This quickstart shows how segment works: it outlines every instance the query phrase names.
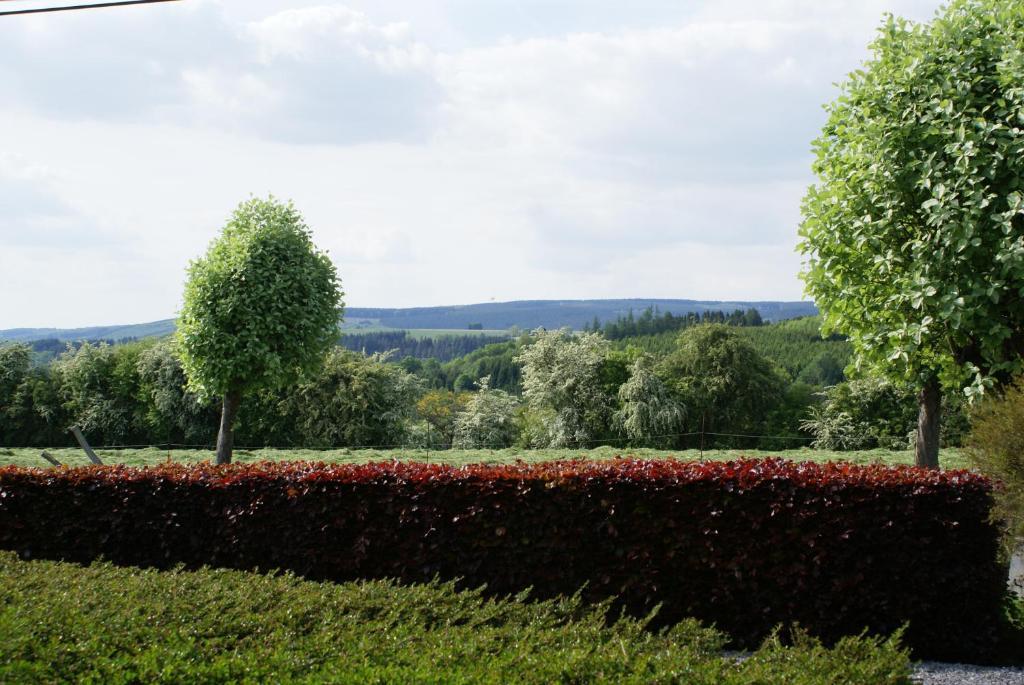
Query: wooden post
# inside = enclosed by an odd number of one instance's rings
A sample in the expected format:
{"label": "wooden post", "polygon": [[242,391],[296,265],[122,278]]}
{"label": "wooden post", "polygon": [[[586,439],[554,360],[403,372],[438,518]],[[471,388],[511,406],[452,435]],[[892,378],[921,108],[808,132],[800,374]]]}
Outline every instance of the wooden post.
{"label": "wooden post", "polygon": [[49,454],[45,450],[41,452],[41,457],[47,461],[54,466],[58,467],[62,465],[59,461]]}
{"label": "wooden post", "polygon": [[705,420],[706,412],[702,414],[701,420],[700,443],[700,461],[703,462],[704,440]]}
{"label": "wooden post", "polygon": [[81,447],[85,452],[90,460],[93,464],[102,465],[102,462],[89,445],[85,437],[77,426],[72,426],[71,431]]}

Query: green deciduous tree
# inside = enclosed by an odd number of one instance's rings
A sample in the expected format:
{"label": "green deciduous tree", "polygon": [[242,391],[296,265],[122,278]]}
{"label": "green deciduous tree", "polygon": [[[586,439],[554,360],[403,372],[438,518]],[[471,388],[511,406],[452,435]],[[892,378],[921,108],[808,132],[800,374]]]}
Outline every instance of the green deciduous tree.
{"label": "green deciduous tree", "polygon": [[0,411],[7,409],[10,399],[29,374],[32,366],[32,349],[26,345],[17,343],[0,344]]}
{"label": "green deciduous tree", "polygon": [[676,440],[675,435],[682,432],[686,409],[671,393],[666,384],[655,374],[653,358],[648,355],[641,355],[631,365],[629,378],[620,387],[617,394],[621,408],[614,415],[615,423],[634,446],[644,446],[659,447],[671,445]]}
{"label": "green deciduous tree", "polygon": [[469,392],[454,392],[446,390],[432,390],[425,393],[418,401],[416,405],[417,414],[436,432],[440,439],[440,444],[445,447],[451,446],[453,440],[458,417],[464,411],[472,396]]}
{"label": "green deciduous tree", "polygon": [[470,397],[465,408],[455,419],[453,446],[464,449],[483,448],[495,449],[512,446],[518,436],[519,430],[516,420],[516,413],[519,403],[517,398],[502,390],[489,388],[489,377],[484,377],[478,382],[479,390]]}
{"label": "green deciduous tree", "polygon": [[159,442],[190,444],[206,444],[218,423],[214,404],[203,401],[186,387],[187,381],[181,362],[176,353],[173,340],[162,340],[143,350],[138,357],[137,366],[139,377],[139,398],[148,432],[147,442]]}
{"label": "green deciduous tree", "polygon": [[32,361],[32,351],[28,345],[13,343],[0,345],[0,444],[7,446],[56,446],[66,444],[70,438],[66,431],[67,418],[49,367],[34,367]]}
{"label": "green deciduous tree", "polygon": [[230,463],[233,444],[233,424],[244,392],[266,388],[278,388],[293,382],[322,363],[324,352],[337,340],[342,304],[337,271],[328,256],[314,247],[310,230],[292,204],[253,198],[240,204],[217,239],[212,242],[205,256],[190,263],[178,328],[182,362],[190,387],[203,397],[222,397],[222,415],[217,447],[217,463]]}
{"label": "green deciduous tree", "polygon": [[560,331],[545,331],[541,329],[533,333],[533,342],[523,347],[515,359],[523,365],[522,394],[535,414],[550,417],[547,447],[581,447],[594,440],[608,427],[614,398],[608,394],[605,385],[605,361],[610,349],[608,341],[596,333],[584,333],[574,336],[567,328]]}
{"label": "green deciduous tree", "polygon": [[841,96],[827,107],[830,117],[815,146],[818,183],[810,188],[804,201],[801,251],[808,256],[803,278],[824,315],[824,328],[847,334],[854,346],[857,367],[919,388],[917,464],[937,468],[941,387],[966,388],[970,396],[1021,368],[1024,344],[1024,174],[1024,5],[1014,0],[958,0],[925,25],[889,17],[871,47],[873,57],[843,83]]}
{"label": "green deciduous tree", "polygon": [[719,324],[704,324],[684,330],[679,336],[676,349],[664,359],[659,367],[659,373],[677,392],[688,412],[690,429],[713,433],[748,433],[761,430],[770,412],[778,407],[782,401],[785,381],[768,360],[756,351],[748,341],[736,333],[734,328]]}
{"label": "green deciduous tree", "polygon": [[147,441],[147,434],[140,396],[139,378],[137,368],[139,356],[150,343],[135,343],[117,346],[85,343],[75,351],[69,350],[53,363],[51,371],[58,395],[68,419],[90,437],[94,444],[133,444]]}
{"label": "green deciduous tree", "polygon": [[387,363],[385,354],[368,356],[334,347],[327,354],[321,370],[285,393],[279,404],[279,412],[294,426],[296,437],[308,446],[395,446],[403,443],[407,424],[413,418],[417,399],[422,392],[421,381],[395,364]]}

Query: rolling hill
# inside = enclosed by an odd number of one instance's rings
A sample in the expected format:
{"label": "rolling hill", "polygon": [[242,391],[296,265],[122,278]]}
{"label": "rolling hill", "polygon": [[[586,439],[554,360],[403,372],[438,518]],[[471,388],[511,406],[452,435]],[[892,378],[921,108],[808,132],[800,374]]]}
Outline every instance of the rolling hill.
{"label": "rolling hill", "polygon": [[[486,330],[506,330],[514,326],[527,330],[539,327],[554,329],[567,326],[578,330],[598,317],[602,322],[626,315],[631,311],[638,314],[648,307],[675,314],[713,310],[757,309],[764,319],[774,321],[817,314],[817,308],[811,302],[745,301],[710,301],[675,299],[637,299],[571,300],[532,300],[464,305],[408,308],[346,308],[344,330],[389,329],[397,330],[448,329],[449,333],[468,329],[471,324]],[[167,319],[148,323],[63,329],[55,328],[21,328],[0,330],[0,340],[27,342],[50,339],[75,341],[82,340],[141,338],[166,335],[174,331],[174,319]]]}

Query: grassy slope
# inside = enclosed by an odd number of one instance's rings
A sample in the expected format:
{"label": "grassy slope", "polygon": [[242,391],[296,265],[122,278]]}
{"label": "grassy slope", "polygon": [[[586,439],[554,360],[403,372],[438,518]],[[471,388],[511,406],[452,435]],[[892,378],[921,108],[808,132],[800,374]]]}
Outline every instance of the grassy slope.
{"label": "grassy slope", "polygon": [[807,640],[789,649],[771,641],[742,664],[721,656],[722,636],[689,620],[667,632],[651,633],[633,619],[607,624],[601,608],[585,608],[572,598],[542,602],[484,599],[479,592],[458,592],[449,584],[403,586],[384,581],[337,584],[308,582],[291,576],[215,570],[161,572],[96,564],[87,567],[47,561],[19,561],[13,553],[1,552],[0,569],[0,682],[185,683],[635,683],[746,684],[763,683],[877,685],[909,683],[909,663],[895,642],[851,638],[829,651]]}
{"label": "grassy slope", "polygon": [[508,336],[510,332],[506,329],[487,329],[479,330],[457,329],[404,329],[410,337],[418,339],[427,338],[474,336]]}
{"label": "grassy slope", "polygon": [[384,326],[370,326],[366,327],[354,327],[342,328],[342,335],[349,334],[353,335],[377,333],[391,332],[395,333],[405,331],[409,337],[416,339],[466,336],[470,337],[485,336],[508,336],[510,332],[506,329],[490,329],[480,330],[458,329],[410,329],[392,328]]}
{"label": "grassy slope", "polygon": [[[421,449],[378,450],[371,449],[297,450],[236,450],[235,460],[239,462],[296,459],[323,461],[338,463],[356,463],[378,460],[401,460],[450,463],[454,464],[514,462],[519,459],[529,462],[570,458],[607,459],[627,455],[645,458],[672,457],[685,460],[695,460],[702,457],[697,450],[676,451],[600,447],[588,450],[553,449],[525,450],[515,448],[500,450],[452,450],[442,451]],[[833,452],[820,450],[800,449],[779,451],[735,450],[712,450],[703,452],[703,459],[725,460],[746,457],[778,456],[796,461],[834,461],[843,460],[860,463],[913,464],[914,456],[912,451],[869,450],[852,452]],[[168,460],[190,463],[213,459],[214,455],[210,450],[145,448],[118,450],[97,450],[104,463],[142,466]],[[0,448],[0,465],[47,466],[38,448]],[[46,450],[64,464],[74,466],[88,464],[85,454],[78,448],[58,448]],[[967,460],[959,449],[942,449],[940,462],[944,468],[967,468]]]}

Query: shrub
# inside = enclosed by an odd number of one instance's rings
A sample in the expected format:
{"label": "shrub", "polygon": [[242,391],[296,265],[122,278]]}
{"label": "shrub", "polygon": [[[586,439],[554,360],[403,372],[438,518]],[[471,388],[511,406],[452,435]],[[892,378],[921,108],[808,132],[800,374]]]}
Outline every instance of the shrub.
{"label": "shrub", "polygon": [[186,380],[183,368],[171,340],[162,340],[141,352],[138,358],[139,394],[138,400],[144,413],[147,430],[146,437],[148,441],[188,444],[207,444],[217,432],[219,416],[214,404],[202,402],[196,394],[186,389]]}
{"label": "shrub", "polygon": [[577,596],[530,603],[519,597],[491,601],[478,590],[459,592],[449,582],[406,586],[388,581],[337,584],[301,581],[290,575],[268,575],[208,569],[193,572],[122,569],[103,562],[85,567],[44,561],[24,562],[9,553],[0,553],[0,683],[310,683],[575,683],[730,685],[785,683],[789,685],[908,685],[909,659],[895,641],[852,638],[830,650],[807,638],[788,648],[773,639],[740,664],[720,654],[724,636],[690,619],[665,632],[646,631],[643,622],[626,618],[610,621],[604,607],[584,607]]}
{"label": "shrub", "polygon": [[558,415],[551,409],[532,406],[523,402],[519,407],[516,418],[518,427],[518,438],[515,444],[519,447],[532,450],[541,449],[547,449],[555,440],[552,431]]}
{"label": "shrub", "polygon": [[828,642],[866,629],[886,636],[909,622],[905,638],[919,656],[952,660],[981,660],[993,652],[1006,578],[996,559],[999,531],[989,523],[992,487],[985,477],[967,472],[927,472],[911,468],[761,461],[707,462],[619,460],[455,467],[401,462],[338,466],[297,462],[229,467],[170,465],[145,469],[118,467],[49,470],[0,468],[0,546],[25,556],[85,561],[103,557],[118,563],[163,567],[178,564],[292,570],[313,579],[397,578],[406,581],[460,578],[471,588],[485,583],[491,593],[515,593],[531,586],[540,598],[582,592],[587,601],[611,598],[632,615],[643,616],[660,603],[659,626],[692,616],[727,630],[740,645],[753,646],[780,623],[796,622]]}
{"label": "shrub", "polygon": [[[895,449],[913,448],[918,416],[918,403],[916,394],[911,388],[896,385],[882,378],[869,377],[836,384],[820,393],[823,403],[809,408],[807,417],[801,424],[801,428],[815,436],[814,448],[845,451],[876,448]],[[959,446],[968,426],[962,400],[959,396],[951,395],[943,398],[943,421],[941,425],[941,444],[945,447]]]}
{"label": "shrub", "polygon": [[995,492],[995,515],[1005,522],[1009,540],[1024,544],[1024,376],[1004,390],[1001,396],[986,399],[978,407],[972,417],[972,429],[967,441],[967,456],[979,470],[1000,483]]}
{"label": "shrub", "polygon": [[1024,596],[1009,593],[1004,608],[1004,614],[1001,629],[1000,643],[1001,649],[1000,660],[1005,663],[1016,665],[1024,665]]}

